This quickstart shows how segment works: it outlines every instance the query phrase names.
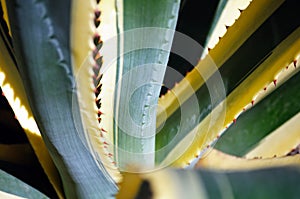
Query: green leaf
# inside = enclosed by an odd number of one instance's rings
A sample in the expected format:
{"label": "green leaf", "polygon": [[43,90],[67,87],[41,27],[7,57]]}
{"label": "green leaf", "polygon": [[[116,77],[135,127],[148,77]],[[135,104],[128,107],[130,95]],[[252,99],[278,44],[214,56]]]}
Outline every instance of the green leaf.
{"label": "green leaf", "polygon": [[78,134],[83,132],[82,123],[75,123],[75,116],[79,116],[79,108],[76,99],[76,86],[72,72],[70,57],[69,41],[70,9],[70,1],[64,1],[51,2],[47,1],[30,1],[25,3],[17,0],[8,2],[8,10],[16,55],[21,74],[30,104],[46,144],[55,163],[61,175],[66,196],[70,198],[110,198],[116,192],[117,188],[113,181],[106,172],[101,163],[97,163],[92,155],[84,146]]}
{"label": "green leaf", "polygon": [[[212,198],[223,198],[264,199],[279,199],[284,198],[295,199],[299,197],[300,191],[299,182],[300,172],[299,167],[281,167],[277,168],[273,168],[245,171],[223,172],[212,170],[201,169],[197,170],[176,170],[168,169],[148,174],[134,174],[125,176],[125,180],[128,178],[137,182],[134,184],[139,184],[139,189],[132,192],[127,192],[125,191],[131,189],[131,184],[129,183],[123,185],[117,198],[148,198],[150,197],[154,199],[159,198],[172,198],[177,199],[184,198],[201,198],[205,199]],[[166,184],[168,185],[168,189],[165,188]]]}
{"label": "green leaf", "polygon": [[116,120],[115,124],[114,141],[117,148],[115,152],[118,165],[121,169],[127,169],[128,164],[138,165],[142,164],[145,169],[154,167],[155,138],[156,120],[156,107],[166,67],[174,33],[176,23],[180,4],[179,0],[153,0],[155,1],[124,0],[121,8],[120,4],[117,10],[123,14],[118,20],[119,39],[119,55],[116,82],[115,115]]}
{"label": "green leaf", "polygon": [[[166,160],[168,161],[176,155],[178,158],[178,153],[184,154],[180,158],[176,160],[176,164],[179,166],[189,165],[194,158],[200,155],[208,148],[212,146],[229,126],[235,123],[241,113],[250,108],[265,97],[268,94],[273,91],[280,82],[283,83],[291,76],[295,74],[299,70],[294,70],[294,63],[299,62],[299,50],[297,46],[300,41],[299,37],[300,31],[299,27],[274,49],[269,57],[265,60],[240,84],[228,96],[225,101],[219,104],[216,108],[212,110],[211,114],[204,118],[193,130],[189,135],[185,137],[181,144],[177,145],[168,156]],[[226,102],[226,111],[220,113],[223,107],[222,107]],[[185,145],[189,146],[184,152],[181,147]],[[287,65],[289,69],[286,70]]]}
{"label": "green leaf", "polygon": [[13,176],[19,180],[27,184],[42,193],[51,198],[64,198],[63,192],[62,190],[58,191],[57,192],[57,187],[51,183],[50,184],[49,179],[53,180],[54,179],[53,174],[51,179],[47,175],[46,177],[45,171],[40,165],[37,159],[33,158],[31,158],[31,163],[30,165],[26,165],[18,163],[15,163],[11,161],[7,160],[0,160],[0,169],[3,171],[8,173],[8,174]]}
{"label": "green leaf", "polygon": [[[127,165],[141,165],[150,168],[154,166],[154,155],[155,113],[156,105],[163,78],[175,28],[180,1],[171,0],[167,1],[156,1],[146,2],[134,1],[100,2],[99,7],[91,1],[84,4],[80,0],[74,3],[72,31],[72,55],[73,67],[79,92],[78,96],[81,116],[84,124],[85,134],[81,135],[88,149],[94,153],[97,159],[101,160],[115,180],[119,181],[120,177],[116,175],[115,163],[122,170],[128,169]],[[99,9],[101,23],[97,27],[96,23],[91,26],[91,19],[90,14],[91,10],[95,10],[95,17]],[[139,10],[144,10],[143,15],[135,15]],[[90,24],[84,22],[90,20]]]}
{"label": "green leaf", "polygon": [[[171,92],[165,95],[165,97],[159,100],[159,104],[163,108],[158,112],[157,121],[157,126],[159,126],[163,123],[165,118],[163,116],[165,111],[168,117],[180,106],[178,100],[182,103],[186,101],[190,97],[194,94],[194,90],[198,90],[202,86],[203,86],[206,80],[216,72],[218,68],[222,66],[238,49],[265,20],[283,3],[283,0],[279,1],[263,0],[259,1],[254,1],[249,5],[247,9],[243,11],[239,18],[236,21],[233,26],[229,27],[226,33],[220,40],[218,44],[209,52],[208,56],[200,60],[193,70],[188,74],[186,76],[185,80],[180,82],[177,87],[174,87]],[[193,90],[189,89],[185,89],[189,84]],[[266,10],[266,6],[268,9]]]}
{"label": "green leaf", "polygon": [[281,125],[291,118],[296,114],[300,112],[300,106],[299,102],[300,94],[299,92],[300,86],[298,83],[300,79],[300,75],[299,73],[293,77],[260,102],[253,108],[246,112],[242,115],[238,119],[236,124],[229,127],[229,128],[226,132],[220,139],[214,147],[222,151],[233,155],[242,156],[246,155],[249,151],[253,148],[265,137],[276,129]]}
{"label": "green leaf", "polygon": [[[113,146],[112,142],[113,132],[112,128],[113,124],[113,105],[115,78],[115,69],[112,65],[109,70],[104,72],[108,75],[100,74],[101,69],[106,67],[102,66],[110,63],[113,58],[117,57],[117,52],[116,29],[116,18],[115,1],[102,1],[98,4],[93,0],[77,0],[72,2],[71,29],[71,34],[70,38],[72,66],[76,83],[78,95],[73,99],[78,100],[79,110],[77,124],[82,122],[84,131],[79,135],[85,146],[93,155],[97,161],[101,162],[107,172],[116,183],[119,183],[122,178],[113,158]],[[96,24],[97,20],[102,22]],[[94,18],[90,17],[93,13]],[[73,104],[76,108],[76,103]],[[103,58],[105,61],[103,64]]]}
{"label": "green leaf", "polygon": [[[293,31],[300,25],[295,11],[293,15],[285,15],[288,11],[296,9],[294,4],[286,2],[251,35],[240,47],[219,69],[219,70],[206,80],[206,85],[204,85],[195,91],[195,95],[181,105],[165,122],[163,127],[157,135],[156,142],[156,150],[161,150],[157,154],[156,161],[161,161],[176,144],[185,136],[217,106],[224,99],[225,95],[229,95],[232,91],[258,67],[270,54],[273,48],[281,42]],[[199,113],[195,117],[198,119],[194,120],[188,118],[184,119],[182,118],[183,110],[186,115],[191,116],[195,111],[195,107],[199,106]],[[282,27],[279,31],[274,32],[274,22],[277,27]],[[223,82],[225,90],[222,97],[222,89],[220,86]],[[198,103],[195,105],[193,97],[197,99]],[[175,91],[179,85],[177,85],[173,90]],[[201,66],[205,67],[206,61]],[[286,21],[290,21],[290,23],[286,25]],[[198,79],[194,76],[194,82]],[[184,126],[188,127],[185,129],[182,127]],[[234,29],[235,25],[230,28]],[[219,78],[221,74],[221,79]]]}
{"label": "green leaf", "polygon": [[[244,156],[247,158],[253,158],[257,157],[264,158],[288,156],[294,155],[298,153],[299,153],[300,141],[299,133],[300,125],[299,121],[300,117],[300,112],[298,112],[298,113],[278,128],[270,134],[260,141],[260,143],[253,149]],[[286,132],[289,132],[288,136],[287,137]]]}
{"label": "green leaf", "polygon": [[275,167],[292,166],[300,166],[300,155],[296,155],[280,157],[259,158],[255,158],[251,159],[234,156],[224,153],[215,149],[211,149],[196,163],[195,168],[202,168],[213,169],[221,171],[243,171],[256,169],[269,168],[270,166]]}
{"label": "green leaf", "polygon": [[229,1],[227,0],[220,0],[218,6],[216,10],[214,19],[211,25],[211,28],[208,34],[204,47],[207,53],[208,48],[212,49],[218,43],[219,39],[219,38],[223,37],[227,30],[226,29],[234,24],[235,20],[237,20],[243,10],[244,10],[248,7],[252,0]]}
{"label": "green leaf", "polygon": [[3,198],[5,197],[10,198],[8,197],[9,195],[8,194],[17,196],[27,198],[35,199],[48,198],[48,197],[21,181],[5,172],[1,170],[0,171],[0,197]]}
{"label": "green leaf", "polygon": [[[62,190],[61,180],[58,172],[48,151],[42,138],[39,130],[33,116],[20,75],[17,67],[16,62],[14,51],[12,47],[11,38],[8,32],[5,21],[1,17],[0,36],[0,46],[1,50],[0,59],[0,85],[2,89],[2,93],[6,99],[13,111],[12,116],[11,116],[15,122],[19,122],[20,128],[23,127],[24,132],[21,131],[28,140],[34,151],[49,180],[50,181],[59,197],[62,199],[64,194]],[[9,122],[9,120],[5,120],[5,123]],[[15,120],[14,115],[18,121]],[[7,134],[4,135],[6,138]],[[2,3],[3,6],[3,0]]]}

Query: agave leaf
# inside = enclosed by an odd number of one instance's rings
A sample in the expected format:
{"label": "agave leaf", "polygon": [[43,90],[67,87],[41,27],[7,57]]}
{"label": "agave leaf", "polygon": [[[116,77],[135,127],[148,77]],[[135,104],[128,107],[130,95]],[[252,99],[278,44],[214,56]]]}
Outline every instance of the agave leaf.
{"label": "agave leaf", "polygon": [[0,58],[0,85],[4,94],[16,116],[26,135],[34,151],[50,181],[59,197],[63,198],[63,193],[60,178],[57,170],[52,160],[46,147],[36,123],[33,117],[32,111],[30,107],[22,81],[16,66],[14,57],[12,51],[9,51],[12,49],[5,34],[3,27],[1,25],[1,30],[0,47],[1,51]]}
{"label": "agave leaf", "polygon": [[45,142],[62,177],[64,189],[66,196],[70,198],[110,198],[116,191],[116,186],[111,178],[107,175],[105,170],[102,165],[97,163],[92,155],[85,147],[78,134],[83,134],[82,123],[75,123],[74,117],[79,115],[79,108],[77,102],[73,96],[77,94],[71,66],[71,61],[69,45],[70,1],[59,1],[55,2],[43,1],[36,2],[32,1],[25,3],[21,1],[8,1],[8,10],[18,65],[20,70],[33,112],[43,135]]}
{"label": "agave leaf", "polygon": [[[232,25],[216,47],[210,51],[210,55],[201,60],[193,71],[188,73],[186,77],[169,92],[164,96],[159,99],[159,109],[157,115],[157,128],[162,131],[157,135],[156,144],[157,156],[156,161],[160,162],[173,147],[189,132],[218,104],[246,77],[257,67],[257,63],[264,59],[273,47],[275,43],[279,43],[296,27],[292,26],[283,31],[277,39],[261,42],[261,38],[270,34],[269,31],[274,19],[268,20],[247,40],[250,35],[240,34],[240,37],[235,38],[231,38],[231,35],[235,35],[243,25],[243,23],[249,20],[246,16],[249,15],[256,18],[246,23],[255,23],[260,21],[260,24],[255,25],[256,28],[281,5],[279,3],[276,7],[272,1],[270,7],[275,6],[269,14],[265,15],[263,20],[260,15],[253,15],[252,12],[256,12],[256,9],[263,11],[263,7],[260,7],[259,2],[252,2],[250,7],[243,11],[240,18]],[[235,53],[229,59],[230,54],[225,60],[221,60],[216,52],[222,51],[226,54],[230,47],[224,48],[224,44],[230,44],[235,50],[231,53]],[[286,16],[286,9],[280,9],[279,16]],[[190,117],[185,121],[181,121],[183,112]],[[241,40],[238,46],[232,45],[235,40]],[[197,104],[199,104],[198,114],[196,112]],[[177,131],[182,133],[177,133],[177,138],[173,138]],[[220,68],[219,72],[214,72],[216,68]],[[208,82],[203,86],[204,79]],[[196,120],[191,118],[194,113]],[[257,53],[247,53],[254,50]],[[181,124],[187,123],[186,127]],[[180,103],[181,107],[177,108]],[[193,93],[192,97],[188,97]],[[168,118],[167,122],[164,118]],[[244,61],[247,58],[248,62]],[[261,45],[254,45],[252,43]],[[236,53],[237,47],[239,49]],[[240,67],[241,64],[245,66]],[[233,71],[235,75],[232,75]],[[210,85],[208,88],[206,85]],[[178,127],[180,124],[182,127]],[[188,89],[190,87],[193,89]]]}
{"label": "agave leaf", "polygon": [[[100,5],[93,0],[88,1],[82,0],[73,1],[72,6],[71,42],[72,54],[72,65],[76,79],[77,87],[79,93],[78,98],[81,118],[84,126],[84,135],[79,135],[89,151],[91,151],[98,161],[101,161],[108,173],[113,178],[115,182],[119,182],[121,179],[120,173],[114,164],[114,160],[111,156],[113,153],[113,149],[107,150],[107,143],[111,144],[111,139],[107,139],[107,134],[113,135],[112,127],[113,119],[111,114],[113,111],[113,95],[114,91],[111,87],[115,84],[113,76],[117,73],[113,69],[109,69],[109,74],[99,78],[99,71],[102,64],[102,59],[109,62],[109,58],[114,56],[117,57],[117,42],[113,42],[109,40],[114,36],[116,37],[116,26],[115,1],[101,1]],[[102,49],[106,47],[107,42],[109,50],[103,51]],[[103,105],[98,109],[99,103]],[[100,41],[95,41],[98,36]],[[97,20],[101,21],[99,26]],[[112,125],[109,126],[109,120]],[[100,47],[101,53],[98,51]]]}
{"label": "agave leaf", "polygon": [[[296,11],[294,4],[288,3],[290,4],[285,3],[254,33],[247,40],[219,69],[219,71],[206,80],[206,85],[204,85],[194,92],[194,97],[181,104],[181,107],[174,112],[159,129],[160,131],[156,137],[156,149],[158,152],[156,157],[156,161],[161,161],[172,148],[204,118],[231,92],[254,70],[269,56],[273,48],[281,42],[294,30],[299,26],[299,21],[296,12],[291,16],[287,17],[286,13],[292,9]],[[280,31],[276,31],[276,36],[268,36],[273,34],[274,30],[274,21],[281,27]],[[191,114],[195,114],[196,120],[191,119]],[[195,113],[195,108],[199,108],[199,113]],[[286,21],[290,21],[289,25],[286,25]],[[182,116],[185,113],[189,118]],[[177,90],[178,85],[173,89]],[[189,82],[185,78],[183,81]],[[163,96],[162,99],[166,97],[167,96]],[[186,90],[188,83],[185,88]]]}
{"label": "agave leaf", "polygon": [[204,46],[206,53],[208,52],[208,48],[212,50],[217,43],[218,43],[219,39],[223,37],[226,32],[228,27],[232,26],[239,17],[241,13],[241,11],[246,9],[252,1],[252,0],[229,1],[227,1],[229,0],[220,0],[218,6],[216,10],[215,16],[211,26],[210,32],[208,34],[207,38],[206,43]]}
{"label": "agave leaf", "polygon": [[[220,138],[215,147],[220,150],[227,153],[239,156],[244,156],[252,149],[265,137],[274,133],[271,133],[278,128],[300,111],[299,97],[299,91],[300,87],[297,83],[300,77],[299,73],[293,77],[281,86],[279,87],[265,99],[259,103],[252,109],[246,112],[238,119],[236,124],[229,127],[225,134]],[[286,153],[297,145],[297,135],[292,137],[292,133],[286,129],[284,132],[284,136],[295,141],[289,142],[283,142],[282,138],[278,140],[288,146],[290,144],[291,149],[285,148],[280,154]],[[289,67],[289,70],[295,70],[293,62]],[[269,153],[267,157],[272,157],[278,153],[271,154]],[[272,146],[273,150],[275,150],[276,146]],[[258,152],[257,157],[262,156]]]}
{"label": "agave leaf", "polygon": [[[273,50],[271,55],[234,90],[231,93],[226,99],[226,115],[220,114],[219,115],[220,107],[224,105],[222,103],[215,108],[210,115],[209,115],[187,136],[183,139],[182,144],[177,145],[165,160],[166,161],[174,160],[174,156],[178,157],[178,153],[184,154],[174,163],[179,166],[183,166],[191,163],[191,161],[206,149],[210,147],[230,125],[234,123],[239,115],[245,110],[252,107],[254,103],[259,101],[266,96],[265,87],[270,92],[275,89],[273,82],[277,83],[286,81],[289,77],[297,72],[297,70],[286,70],[286,66],[291,63],[296,59],[300,52],[298,48],[296,47],[300,41],[300,28],[297,28],[291,35],[282,42]],[[189,145],[189,148],[183,153],[181,147],[185,145]],[[216,119],[211,117],[216,114]],[[192,142],[191,139],[195,139]]]}
{"label": "agave leaf", "polygon": [[[127,192],[126,190],[131,189],[131,183],[123,184],[117,198],[146,198],[150,197],[155,199],[158,198],[204,198],[236,198],[251,199],[255,198],[259,199],[288,198],[295,199],[299,197],[300,190],[298,181],[300,174],[299,167],[281,167],[277,168],[271,168],[246,171],[223,172],[212,170],[200,169],[191,171],[183,170],[176,170],[168,169],[153,173],[138,175],[140,174],[135,174],[125,175],[125,180],[128,178],[136,180],[136,184],[140,184],[139,189],[135,192]],[[166,189],[166,185],[169,187]]]}
{"label": "agave leaf", "polygon": [[[128,173],[124,174],[124,180],[121,185],[121,189],[116,197],[117,199],[128,198],[134,198],[138,199],[145,198],[175,198],[173,199],[182,198],[206,198],[206,195],[202,181],[200,180],[189,179],[193,173],[185,173],[185,176],[181,175],[184,179],[180,179],[178,174],[183,171],[171,169],[164,169],[155,172],[149,173],[140,174],[136,173]],[[131,183],[125,183],[129,181],[129,180],[133,182],[133,186],[137,186],[132,188]],[[186,183],[180,183],[184,181]]]}
{"label": "agave leaf", "polygon": [[231,171],[242,170],[259,169],[271,167],[295,166],[300,166],[300,155],[299,155],[280,157],[261,159],[257,158],[251,159],[242,158],[224,153],[215,149],[210,150],[205,156],[198,161],[195,167],[198,168],[205,168],[219,170]]}
{"label": "agave leaf", "polygon": [[4,192],[0,191],[0,197],[8,199],[23,199],[25,198],[21,197],[14,195]]}
{"label": "agave leaf", "polygon": [[[21,163],[14,161],[14,162],[9,159],[0,160],[0,167],[3,171],[8,173],[18,179],[38,190],[42,193],[46,195],[51,198],[64,198],[64,195],[59,195],[55,192],[57,192],[54,188],[53,184],[50,183],[49,179],[45,173],[44,169],[41,167],[39,162],[37,158],[35,157],[27,157],[27,163],[29,159],[31,164]],[[24,156],[23,159],[25,159]]]}
{"label": "agave leaf", "polygon": [[[142,164],[145,169],[153,168],[154,164],[155,139],[156,117],[156,106],[166,67],[174,33],[179,8],[180,3],[179,0],[161,0],[149,1],[127,0],[122,3],[117,4],[117,10],[122,13],[118,19],[118,25],[119,57],[117,65],[115,104],[114,143],[116,147],[115,156],[118,166],[122,169],[126,169],[129,164],[138,165]],[[144,13],[141,15],[135,15],[140,12]]]}
{"label": "agave leaf", "polygon": [[[283,2],[283,0],[281,1],[261,0],[263,1],[254,1],[243,11],[238,19],[234,24],[234,25],[228,28],[226,33],[214,48],[209,52],[208,56],[199,61],[198,63],[192,71],[186,75],[185,79],[181,82],[162,98],[159,101],[159,106],[162,107],[157,114],[157,126],[159,126],[163,123],[165,118],[163,114],[166,114],[168,118],[180,105],[179,102],[183,103],[193,95],[193,91],[199,89],[203,85],[206,80],[216,72],[218,68],[222,66],[232,55],[250,36]],[[185,89],[188,83],[194,90],[189,89]],[[264,9],[267,7],[269,9]]]}
{"label": "agave leaf", "polygon": [[[245,157],[249,158],[256,157],[261,157],[263,158],[275,156],[284,156],[293,151],[291,150],[297,149],[297,145],[298,147],[300,143],[299,131],[300,127],[299,121],[300,117],[299,111],[295,116],[290,119],[274,131],[263,139],[260,142],[257,146],[245,155]],[[285,134],[288,132],[288,135]]]}
{"label": "agave leaf", "polygon": [[35,199],[48,198],[48,197],[21,181],[5,172],[1,170],[0,171],[0,197],[3,198],[8,198],[6,199],[13,198],[19,199],[22,198],[30,198]]}
{"label": "agave leaf", "polygon": [[[80,93],[79,100],[82,119],[85,126],[86,133],[83,138],[89,148],[106,166],[110,174],[115,176],[116,181],[121,178],[116,176],[116,169],[110,164],[116,162],[121,170],[126,169],[128,164],[141,165],[152,168],[154,161],[155,108],[165,70],[172,39],[173,32],[169,32],[175,28],[179,6],[179,1],[169,0],[171,1],[153,1],[149,2],[131,1],[117,1],[115,6],[113,1],[107,2],[101,2],[98,6],[92,1],[83,7],[80,1],[74,3],[72,31],[72,38],[73,65],[77,80],[78,89]],[[146,10],[141,17],[134,14],[141,10]],[[93,10],[97,10],[94,13],[95,18],[90,17]],[[95,22],[99,17],[100,25]],[[77,30],[84,29],[83,33]],[[85,20],[90,22],[85,24]],[[165,30],[161,28],[170,28]],[[99,126],[98,121],[101,121]]]}

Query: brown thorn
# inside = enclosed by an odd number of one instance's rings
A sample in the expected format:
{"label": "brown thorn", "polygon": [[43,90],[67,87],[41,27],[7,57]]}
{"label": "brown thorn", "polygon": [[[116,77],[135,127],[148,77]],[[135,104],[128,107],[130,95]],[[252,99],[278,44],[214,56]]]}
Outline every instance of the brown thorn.
{"label": "brown thorn", "polygon": [[112,157],[114,155],[110,153],[106,154],[110,157]]}
{"label": "brown thorn", "polygon": [[95,34],[93,38],[94,45],[97,46],[99,44],[100,40],[100,35],[96,34]]}
{"label": "brown thorn", "polygon": [[98,118],[99,117],[103,114],[99,109],[97,113],[98,114]]}
{"label": "brown thorn", "polygon": [[100,93],[102,89],[102,83],[101,83],[97,85],[97,89],[99,92]]}
{"label": "brown thorn", "polygon": [[297,60],[294,60],[293,63],[295,68],[296,68],[297,62]]}
{"label": "brown thorn", "polygon": [[99,10],[97,10],[93,13],[95,14],[95,18],[99,18],[101,13]]}
{"label": "brown thorn", "polygon": [[101,39],[96,46],[96,48],[98,51],[102,48],[103,44],[103,41]]}
{"label": "brown thorn", "polygon": [[97,97],[100,93],[100,91],[97,86],[94,90],[95,96]]}
{"label": "brown thorn", "polygon": [[107,131],[105,129],[101,128],[101,131],[107,133]]}
{"label": "brown thorn", "polygon": [[101,74],[99,78],[99,80],[101,80],[103,76],[103,74]]}
{"label": "brown thorn", "polygon": [[102,108],[101,107],[101,99],[96,99],[95,101],[98,109]]}
{"label": "brown thorn", "polygon": [[94,24],[96,28],[98,28],[100,24],[100,19],[94,19]]}

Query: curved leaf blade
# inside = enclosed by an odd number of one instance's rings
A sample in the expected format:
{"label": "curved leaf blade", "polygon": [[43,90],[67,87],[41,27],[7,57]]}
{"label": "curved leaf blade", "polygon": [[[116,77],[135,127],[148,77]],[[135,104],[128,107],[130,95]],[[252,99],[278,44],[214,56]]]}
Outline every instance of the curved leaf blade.
{"label": "curved leaf blade", "polygon": [[[129,194],[134,196],[130,198],[142,198],[151,197],[155,199],[162,198],[172,198],[176,199],[185,198],[201,198],[205,199],[212,198],[223,198],[264,199],[285,198],[298,199],[300,192],[299,180],[300,172],[299,167],[281,167],[277,168],[260,169],[248,171],[221,172],[215,170],[199,169],[191,171],[189,170],[176,170],[168,169],[153,173],[147,174],[133,174],[125,176],[125,180],[128,178],[136,180],[136,184],[140,184],[139,189],[135,192],[131,193],[124,191],[131,188],[131,184],[124,184],[121,189],[120,193],[116,198],[128,198]],[[168,189],[164,189],[167,181]]]}
{"label": "curved leaf blade", "polygon": [[[146,169],[154,168],[156,116],[156,107],[170,51],[176,23],[180,4],[180,0],[153,0],[155,1],[124,0],[122,4],[118,4],[118,10],[123,13],[122,17],[118,19],[119,47],[119,56],[116,81],[115,108],[115,116],[116,120],[115,124],[114,133],[115,137],[114,142],[117,147],[115,157],[119,167],[124,169],[128,169],[128,164],[138,165],[141,164]],[[141,12],[142,10],[143,15],[136,15]]]}
{"label": "curved leaf blade", "polygon": [[69,36],[70,12],[70,1],[64,1],[55,2],[43,1],[35,2],[9,1],[8,8],[15,48],[21,73],[33,112],[40,128],[47,146],[62,177],[64,189],[67,197],[74,198],[86,198],[90,197],[99,198],[110,198],[116,192],[117,188],[112,179],[107,178],[104,174],[105,171],[101,164],[97,164],[94,158],[85,147],[79,137],[77,131],[82,132],[82,123],[75,124],[74,116],[78,115],[78,105],[72,106],[74,94],[76,97],[76,88],[70,62]]}
{"label": "curved leaf blade", "polygon": [[4,95],[8,101],[27,137],[30,143],[33,148],[36,155],[40,163],[59,197],[63,199],[64,195],[62,188],[60,177],[57,170],[41,136],[40,132],[34,119],[32,111],[28,101],[26,93],[18,70],[15,61],[13,52],[11,47],[5,34],[1,22],[1,30],[0,47],[1,51],[0,58],[0,85],[2,89]]}
{"label": "curved leaf blade", "polygon": [[48,197],[23,182],[12,176],[1,170],[0,171],[0,197],[10,198],[8,197],[15,198],[11,195],[13,195],[17,196],[16,199],[25,198],[39,199],[46,198],[44,199],[48,198]]}
{"label": "curved leaf blade", "polygon": [[[226,132],[215,145],[215,149],[216,148],[222,151],[233,155],[242,156],[246,155],[249,151],[255,147],[263,138],[270,134],[281,125],[285,123],[288,119],[292,117],[300,111],[299,96],[300,98],[299,92],[298,92],[300,88],[298,82],[299,82],[300,74],[299,73],[279,87],[272,93],[254,107],[240,116],[235,125],[230,126]],[[290,66],[290,70],[295,70],[294,66]],[[277,153],[270,155],[270,153],[268,157],[273,157]]]}

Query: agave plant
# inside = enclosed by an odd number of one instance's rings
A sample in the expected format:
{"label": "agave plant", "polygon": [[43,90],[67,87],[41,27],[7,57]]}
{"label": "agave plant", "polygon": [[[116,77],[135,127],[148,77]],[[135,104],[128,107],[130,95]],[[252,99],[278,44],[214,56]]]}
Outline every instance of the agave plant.
{"label": "agave plant", "polygon": [[[140,198],[297,198],[299,194],[300,158],[299,114],[300,110],[299,96],[300,22],[295,2],[280,0],[213,1],[198,3],[192,1],[166,0],[138,1],[81,0],[65,1],[1,0],[2,15],[1,24],[0,84],[4,101],[13,110],[3,109],[1,124],[15,130],[1,135],[0,156],[1,160],[0,197],[8,198]],[[197,17],[198,6],[208,7],[207,17]]]}

